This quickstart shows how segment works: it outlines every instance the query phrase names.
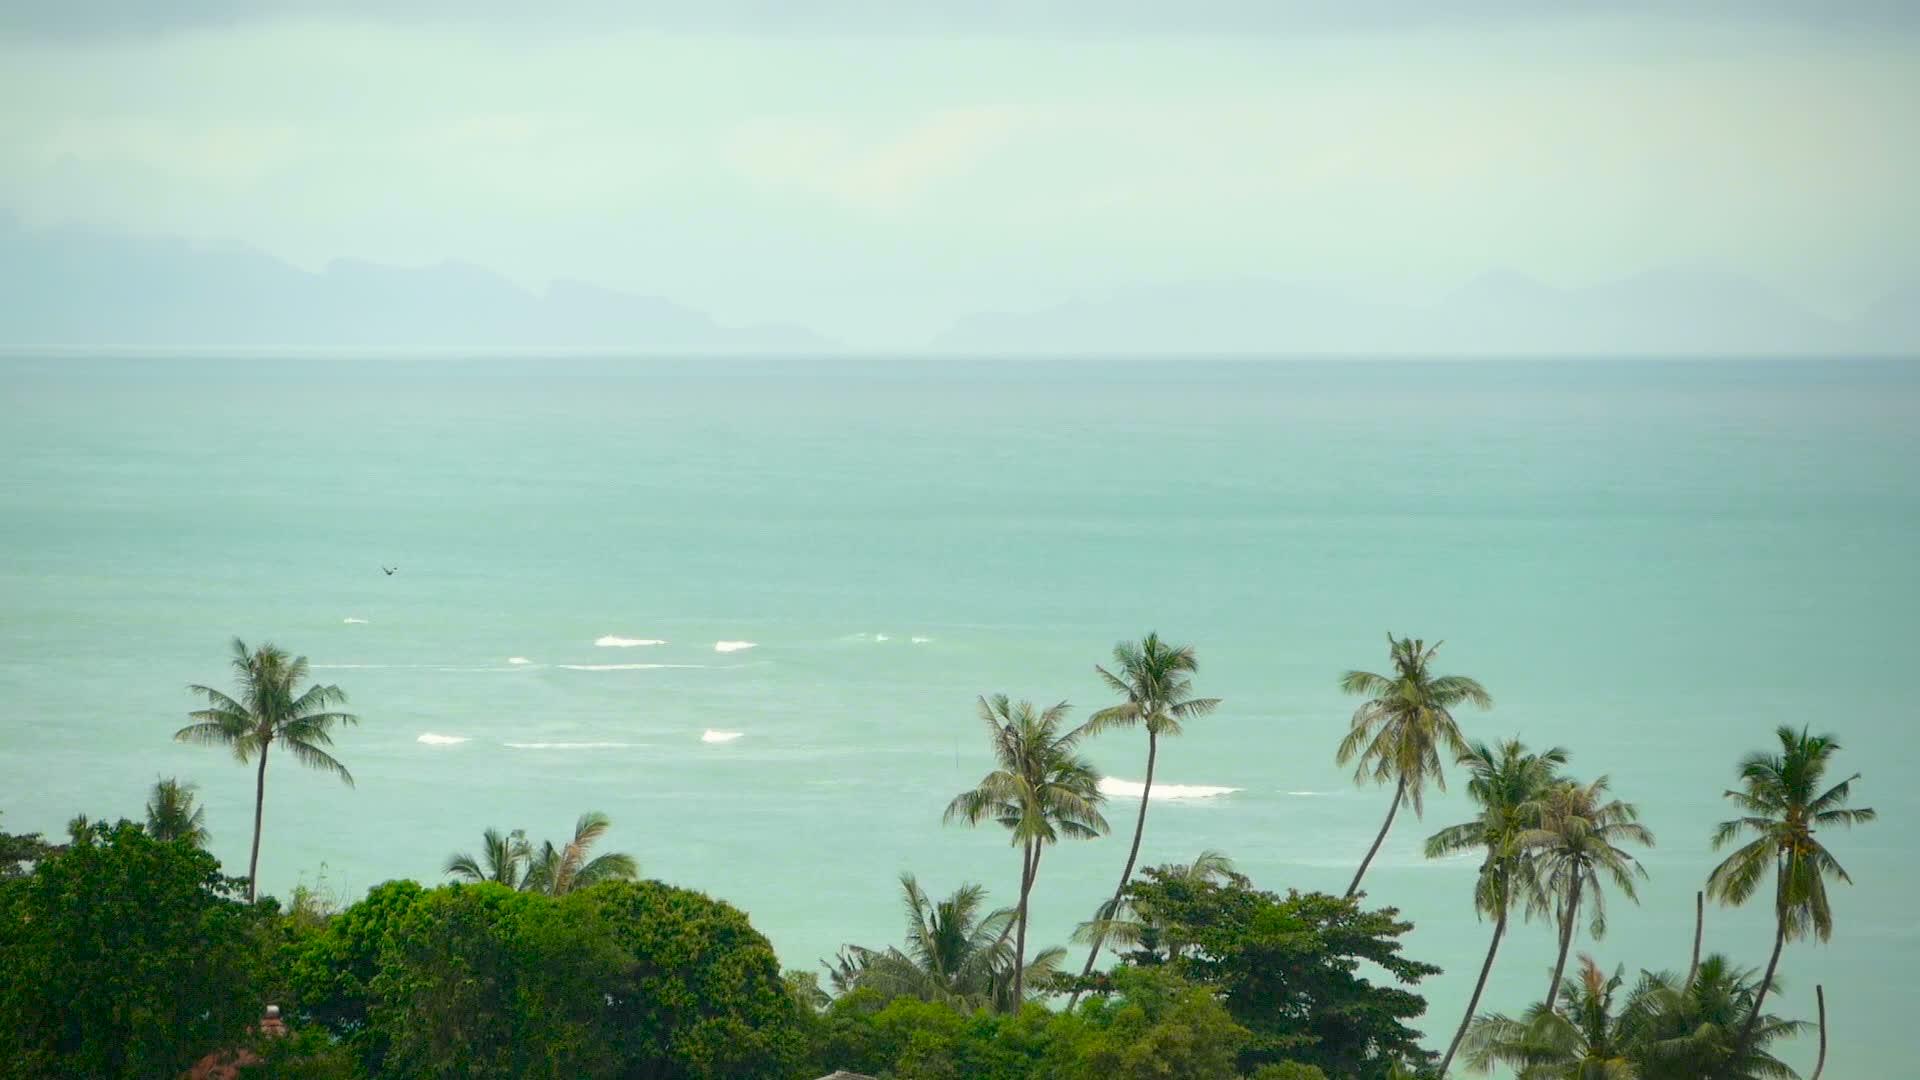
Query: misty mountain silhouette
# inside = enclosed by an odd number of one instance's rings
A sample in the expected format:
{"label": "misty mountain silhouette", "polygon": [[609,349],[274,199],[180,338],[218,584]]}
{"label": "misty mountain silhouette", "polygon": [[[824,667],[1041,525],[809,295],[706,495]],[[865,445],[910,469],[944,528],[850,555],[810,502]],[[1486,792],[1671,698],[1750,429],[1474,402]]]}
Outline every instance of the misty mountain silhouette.
{"label": "misty mountain silhouette", "polygon": [[563,279],[538,295],[485,268],[453,262],[415,269],[340,258],[313,274],[251,249],[198,247],[177,239],[140,237],[83,227],[29,229],[0,216],[0,344],[397,346],[594,347],[676,350],[792,351],[828,348],[831,344],[805,328],[780,325],[725,327],[702,312],[667,301]]}
{"label": "misty mountain silhouette", "polygon": [[979,352],[1467,354],[1474,355],[1697,355],[1920,354],[1920,288],[1891,294],[1854,320],[1841,322],[1818,315],[1759,283],[1726,273],[1668,268],[1581,289],[1561,289],[1511,270],[1485,273],[1425,307],[1364,301],[1307,283],[1265,282],[1135,289],[1032,311],[973,315],[959,320],[935,341],[940,350]]}

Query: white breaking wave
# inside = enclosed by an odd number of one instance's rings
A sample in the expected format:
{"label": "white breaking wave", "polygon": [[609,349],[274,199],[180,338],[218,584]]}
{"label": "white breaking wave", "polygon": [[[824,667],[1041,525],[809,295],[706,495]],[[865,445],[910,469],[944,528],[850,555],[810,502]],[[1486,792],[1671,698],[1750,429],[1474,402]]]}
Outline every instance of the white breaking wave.
{"label": "white breaking wave", "polygon": [[704,743],[727,743],[741,738],[744,733],[735,731],[720,731],[709,729],[704,732],[701,738]]}
{"label": "white breaking wave", "polygon": [[647,646],[658,646],[668,644],[666,640],[656,639],[647,639],[627,638],[614,635],[605,635],[596,639],[594,644],[599,647],[625,648]]}
{"label": "white breaking wave", "polygon": [[589,665],[562,664],[556,666],[565,670],[597,672],[636,670],[680,669],[704,667],[703,665],[650,663],[632,663],[628,664],[611,664]]}
{"label": "white breaking wave", "polygon": [[363,618],[355,617],[347,617],[343,619],[343,623],[348,624],[367,624],[368,620]]}
{"label": "white breaking wave", "polygon": [[[1220,786],[1164,784],[1156,783],[1153,788],[1151,798],[1156,799],[1177,800],[1210,798],[1222,796],[1241,791],[1241,788]],[[1099,783],[1099,791],[1111,798],[1139,798],[1145,789],[1144,783],[1104,776]]]}
{"label": "white breaking wave", "polygon": [[527,743],[509,742],[502,744],[509,748],[525,750],[552,750],[625,748],[633,745],[625,742],[590,741],[588,742],[537,742]]}
{"label": "white breaking wave", "polygon": [[516,656],[508,658],[506,662],[511,665],[527,665],[531,663],[529,659],[524,657]]}
{"label": "white breaking wave", "polygon": [[879,633],[873,634],[873,640],[877,643],[885,642],[890,640],[889,635]]}
{"label": "white breaking wave", "polygon": [[911,643],[917,645],[930,643],[935,639],[925,636],[913,636],[910,640]]}
{"label": "white breaking wave", "polygon": [[1287,794],[1291,796],[1309,797],[1326,795],[1331,793],[1317,791],[1305,790],[1297,790],[1295,791],[1288,791]]}
{"label": "white breaking wave", "polygon": [[717,641],[714,645],[714,651],[720,653],[728,653],[750,649],[756,647],[758,643],[747,641]]}
{"label": "white breaking wave", "polygon": [[470,741],[467,737],[444,735],[428,732],[419,735],[416,741],[421,744],[434,745],[455,745]]}

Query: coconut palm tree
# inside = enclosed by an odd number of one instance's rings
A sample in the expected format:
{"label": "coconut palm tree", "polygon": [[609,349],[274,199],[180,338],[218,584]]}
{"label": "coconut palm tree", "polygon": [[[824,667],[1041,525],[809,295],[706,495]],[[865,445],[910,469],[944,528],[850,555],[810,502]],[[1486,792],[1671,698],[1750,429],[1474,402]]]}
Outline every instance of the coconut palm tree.
{"label": "coconut palm tree", "polygon": [[[1100,941],[1115,949],[1143,949],[1157,954],[1164,947],[1167,959],[1183,950],[1184,944],[1169,937],[1170,927],[1150,911],[1142,912],[1124,895],[1117,904],[1111,900],[1102,902],[1093,919],[1079,924],[1072,938],[1076,943]],[[1181,880],[1189,882],[1247,885],[1250,879],[1237,872],[1231,859],[1217,850],[1208,849],[1202,851],[1191,863],[1166,865],[1158,868],[1164,880]]]}
{"label": "coconut palm tree", "polygon": [[1389,635],[1392,676],[1351,670],[1340,679],[1342,691],[1368,697],[1353,716],[1350,730],[1340,743],[1335,760],[1340,765],[1357,761],[1356,784],[1395,782],[1395,794],[1381,828],[1346,891],[1348,898],[1357,893],[1366,871],[1388,833],[1401,803],[1410,802],[1417,816],[1423,816],[1423,790],[1428,779],[1445,791],[1441,753],[1457,756],[1469,749],[1450,711],[1464,703],[1490,709],[1493,700],[1479,682],[1465,676],[1434,675],[1429,667],[1442,642],[1428,647],[1420,640]]}
{"label": "coconut palm tree", "polygon": [[[1087,726],[1091,734],[1114,728],[1141,726],[1146,730],[1148,743],[1145,773],[1133,840],[1110,906],[1120,905],[1140,848],[1155,771],[1159,738],[1181,735],[1183,722],[1209,714],[1219,705],[1219,699],[1194,697],[1190,677],[1198,669],[1194,647],[1166,644],[1152,631],[1140,643],[1120,642],[1113,649],[1114,671],[1096,664],[1095,670],[1105,684],[1125,700],[1093,714]],[[1083,979],[1092,972],[1103,938],[1096,930],[1081,975]],[[1081,993],[1077,988],[1067,1002],[1070,1011]]]}
{"label": "coconut palm tree", "polygon": [[1758,1012],[1763,988],[1750,969],[1736,968],[1724,955],[1712,954],[1703,958],[1691,982],[1669,973],[1645,973],[1632,993],[1621,1022],[1629,1055],[1639,1080],[1790,1080],[1796,1072],[1768,1052],[1769,1045],[1801,1033],[1808,1025]]}
{"label": "coconut palm tree", "polygon": [[263,819],[265,775],[269,751],[276,742],[284,746],[299,764],[338,776],[348,787],[354,784],[349,770],[327,752],[334,724],[358,724],[357,716],[338,710],[347,697],[337,686],[316,684],[297,690],[310,671],[306,657],[295,657],[269,643],[251,651],[236,637],[231,645],[237,697],[205,685],[191,685],[190,691],[206,700],[207,707],[188,714],[193,722],[175,733],[176,741],[227,746],[241,764],[258,757],[254,827],[248,867],[249,899],[257,898],[257,867]]}
{"label": "coconut palm tree", "polygon": [[1603,873],[1627,899],[1637,901],[1634,879],[1648,877],[1644,868],[1621,844],[1634,843],[1650,847],[1655,843],[1653,833],[1638,822],[1639,812],[1633,804],[1609,798],[1610,779],[1603,776],[1585,785],[1568,779],[1554,786],[1541,803],[1538,825],[1525,831],[1519,842],[1529,850],[1536,866],[1535,889],[1529,899],[1529,914],[1551,914],[1560,940],[1549,991],[1544,1000],[1550,1007],[1556,995],[1583,908],[1589,913],[1589,932],[1595,941],[1603,938],[1607,927]]}
{"label": "coconut palm tree", "polygon": [[1513,901],[1529,896],[1534,889],[1532,853],[1520,840],[1539,820],[1540,800],[1549,792],[1569,754],[1558,746],[1537,754],[1531,753],[1518,739],[1503,741],[1497,749],[1478,741],[1456,760],[1469,771],[1468,795],[1481,809],[1475,819],[1438,830],[1425,844],[1428,858],[1438,858],[1473,850],[1484,851],[1475,885],[1474,902],[1476,913],[1493,919],[1491,942],[1463,1018],[1439,1066],[1439,1075],[1444,1076],[1472,1021],[1504,935]]}
{"label": "coconut palm tree", "polygon": [[522,885],[525,868],[532,858],[532,851],[523,830],[514,830],[505,836],[491,827],[483,831],[482,855],[480,861],[465,853],[456,853],[450,857],[445,867],[445,873],[469,882],[493,882],[517,889]]}
{"label": "coconut palm tree", "polygon": [[1044,849],[1062,838],[1090,838],[1105,834],[1109,828],[1099,809],[1104,797],[1098,789],[1099,773],[1076,751],[1086,727],[1062,730],[1069,707],[1065,702],[1041,711],[1028,702],[1012,703],[1004,693],[979,699],[979,717],[986,724],[996,765],[976,786],[952,799],[943,819],[976,825],[990,820],[1009,830],[1011,843],[1021,848],[1022,868],[1013,931],[1016,940],[1011,997],[1014,1009],[1025,1001],[1026,939],[1030,895]]}
{"label": "coconut palm tree", "polygon": [[210,835],[204,824],[205,808],[195,805],[196,784],[183,784],[173,777],[155,782],[146,805],[147,821],[146,830],[158,840],[183,842],[195,848],[204,847]]}
{"label": "coconut palm tree", "polygon": [[589,811],[578,819],[573,839],[559,849],[549,840],[539,850],[530,854],[525,875],[520,886],[523,890],[558,896],[608,880],[633,880],[638,876],[639,864],[630,854],[610,853],[588,859],[589,851],[611,827],[610,819],[603,812]]}
{"label": "coconut palm tree", "polygon": [[1818,828],[1844,827],[1871,822],[1876,816],[1872,808],[1847,808],[1856,774],[1821,791],[1831,759],[1841,746],[1833,735],[1812,736],[1784,725],[1776,730],[1780,753],[1751,753],[1740,765],[1741,788],[1724,793],[1744,814],[1717,826],[1712,838],[1717,851],[1750,832],[1755,837],[1732,852],[1709,876],[1707,892],[1727,906],[1742,904],[1754,894],[1768,869],[1774,871],[1776,931],[1772,953],[1756,993],[1756,1001],[1739,1043],[1744,1048],[1752,1038],[1785,942],[1812,933],[1823,943],[1831,938],[1832,914],[1825,881],[1829,876],[1850,884],[1850,876],[1815,835]]}
{"label": "coconut palm tree", "polygon": [[1607,976],[1589,956],[1582,954],[1577,972],[1561,984],[1559,1012],[1544,1002],[1533,1005],[1520,1020],[1494,1013],[1475,1018],[1464,1044],[1464,1058],[1470,1071],[1484,1074],[1496,1068],[1509,1069],[1524,1080],[1635,1080],[1637,1074],[1630,1056],[1632,1034],[1625,1009],[1615,1012],[1616,998],[1623,984],[1622,968]]}
{"label": "coconut palm tree", "polygon": [[953,1003],[967,1008],[990,1001],[996,973],[1012,961],[1012,950],[1005,932],[1015,918],[1014,908],[1000,908],[983,914],[986,892],[980,884],[963,884],[944,900],[936,901],[925,895],[912,873],[900,878],[907,919],[906,947],[869,952],[858,983],[877,988],[889,996],[908,995],[927,1001]]}

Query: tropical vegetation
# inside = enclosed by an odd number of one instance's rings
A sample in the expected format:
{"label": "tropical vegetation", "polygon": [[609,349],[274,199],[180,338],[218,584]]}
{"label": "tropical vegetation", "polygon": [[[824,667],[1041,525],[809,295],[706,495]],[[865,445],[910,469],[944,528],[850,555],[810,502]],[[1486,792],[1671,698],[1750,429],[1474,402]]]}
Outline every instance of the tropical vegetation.
{"label": "tropical vegetation", "polygon": [[[1836,737],[1781,727],[1773,749],[1745,757],[1726,797],[1740,813],[1711,832],[1712,847],[1727,851],[1702,893],[1734,906],[1772,889],[1773,948],[1762,970],[1695,947],[1684,972],[1606,968],[1587,952],[1565,971],[1581,927],[1602,941],[1609,892],[1633,901],[1647,872],[1633,852],[1654,838],[1607,779],[1570,776],[1568,750],[1467,737],[1453,711],[1492,701],[1476,680],[1432,671],[1436,645],[1391,636],[1391,675],[1347,672],[1339,686],[1365,698],[1334,753],[1362,781],[1395,788],[1385,819],[1344,895],[1260,888],[1219,850],[1182,862],[1138,865],[1161,740],[1219,705],[1194,695],[1195,650],[1146,634],[1095,671],[1120,701],[1075,727],[1065,703],[1043,709],[998,693],[978,700],[989,771],[946,804],[945,821],[1003,828],[1021,866],[1003,905],[975,881],[931,893],[911,871],[899,874],[900,940],[846,945],[818,972],[781,969],[771,946],[738,908],[694,891],[644,879],[632,854],[600,851],[613,823],[604,813],[583,813],[568,840],[533,843],[524,830],[484,829],[480,848],[448,858],[444,885],[388,880],[353,900],[301,882],[284,906],[257,882],[267,756],[277,743],[301,763],[351,780],[331,751],[334,730],[354,722],[337,687],[307,684],[307,661],[270,646],[233,645],[234,693],[193,686],[203,704],[177,738],[225,746],[254,769],[254,830],[245,877],[228,877],[206,846],[211,829],[193,782],[161,778],[146,795],[143,821],[72,818],[65,843],[0,832],[0,1076],[178,1077],[200,1062],[225,1061],[246,1075],[333,1080],[380,1077],[771,1078],[805,1080],[843,1068],[875,1077],[1007,1080],[1413,1080],[1461,1068],[1538,1080],[1772,1080],[1797,1076],[1784,1053],[1812,1025],[1777,1013],[1785,942],[1834,933],[1833,884],[1852,880],[1827,845],[1831,829],[1872,822],[1874,811],[1851,805],[1858,774],[1830,783]],[[1404,952],[1412,924],[1360,888],[1402,804],[1421,814],[1424,789],[1444,786],[1448,759],[1463,775],[1474,814],[1427,837],[1428,857],[1475,859],[1468,904],[1491,928],[1467,1008],[1439,1054],[1429,1049],[1423,988],[1444,973]],[[1118,887],[1075,931],[1090,956],[1076,975],[1061,948],[1031,941],[1030,915],[1044,857],[1059,841],[1107,835],[1100,776],[1086,752],[1090,741],[1117,727],[1147,732],[1146,777]],[[1555,932],[1552,992],[1515,1017],[1479,1008],[1515,919],[1542,918]],[[264,1004],[277,1003],[292,1034],[271,1038],[259,1022]],[[1816,1076],[1826,1063],[1825,988],[1819,988]]]}

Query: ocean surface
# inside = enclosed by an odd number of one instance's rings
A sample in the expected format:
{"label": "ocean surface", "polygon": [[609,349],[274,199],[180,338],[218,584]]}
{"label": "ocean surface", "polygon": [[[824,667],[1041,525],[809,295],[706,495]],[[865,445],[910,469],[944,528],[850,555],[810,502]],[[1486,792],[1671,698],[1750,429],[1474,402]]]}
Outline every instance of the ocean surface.
{"label": "ocean surface", "polygon": [[[1608,937],[1577,944],[1610,967],[1685,969],[1697,889],[1737,760],[1786,723],[1837,732],[1879,824],[1825,838],[1856,881],[1834,891],[1835,939],[1787,947],[1786,1007],[1811,1019],[1814,984],[1825,983],[1831,1015],[1830,1080],[1907,1075],[1912,973],[1920,968],[1920,867],[1910,831],[1920,796],[1914,657],[1920,631],[1920,364],[1886,361],[655,360],[580,357],[73,355],[0,357],[0,829],[60,833],[71,814],[136,816],[157,775],[198,782],[219,856],[244,873],[253,777],[221,750],[173,744],[196,682],[226,683],[229,638],[280,643],[346,690],[363,721],[336,741],[357,787],[271,760],[261,870],[266,892],[319,883],[348,900],[396,875],[431,881],[489,825],[561,840],[587,809],[613,816],[608,848],[634,853],[647,875],[706,890],[747,910],[790,967],[813,967],[842,943],[898,940],[902,870],[938,894],[975,879],[1011,904],[1018,864],[1002,833],[941,825],[943,805],[989,767],[974,698],[995,690],[1088,712],[1109,702],[1092,672],[1116,641],[1154,630],[1199,649],[1198,687],[1226,705],[1164,747],[1142,862],[1180,861],[1217,847],[1266,888],[1342,889],[1386,810],[1387,791],[1357,787],[1331,757],[1355,704],[1335,687],[1343,669],[1384,667],[1387,632],[1446,639],[1439,668],[1481,678],[1498,704],[1459,717],[1471,736],[1570,747],[1578,775],[1608,774],[1658,835],[1638,905],[1612,894]],[[1407,950],[1447,970],[1426,984],[1429,1045],[1445,1047],[1490,932],[1470,908],[1474,860],[1425,861],[1422,837],[1468,814],[1457,788],[1398,821],[1366,888],[1418,924]],[[1135,804],[1117,796],[1107,808],[1117,837],[1050,852],[1035,893],[1035,940],[1056,943],[1113,887]],[[1484,1007],[1517,1011],[1545,990],[1552,933],[1517,925],[1502,952]],[[1764,965],[1771,926],[1766,905],[1708,912],[1707,946]],[[1112,778],[1140,779],[1145,736],[1117,733],[1090,745]],[[1810,1069],[1811,1038],[1785,1052]]]}

